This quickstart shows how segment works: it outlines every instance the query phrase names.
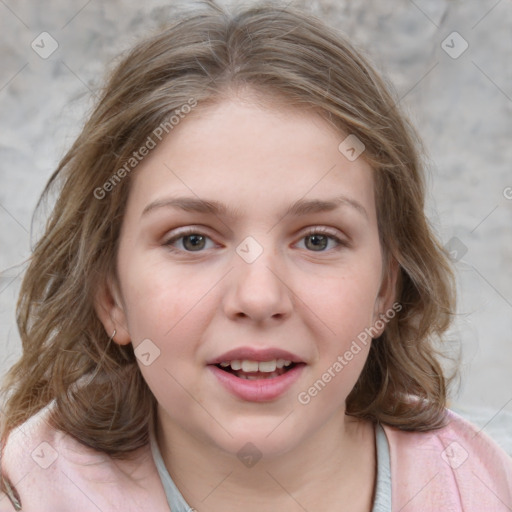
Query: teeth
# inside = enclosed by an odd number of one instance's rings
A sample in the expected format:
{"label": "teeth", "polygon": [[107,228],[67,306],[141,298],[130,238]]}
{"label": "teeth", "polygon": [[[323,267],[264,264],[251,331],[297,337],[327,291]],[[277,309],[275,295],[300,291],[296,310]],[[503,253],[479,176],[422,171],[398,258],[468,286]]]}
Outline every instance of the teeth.
{"label": "teeth", "polygon": [[259,363],[255,361],[243,360],[242,363],[242,370],[245,372],[257,372],[259,368]]}
{"label": "teeth", "polygon": [[240,370],[242,369],[242,365],[240,360],[235,360],[230,362],[230,367],[231,365],[232,370]]}
{"label": "teeth", "polygon": [[244,372],[257,372],[270,373],[275,372],[276,369],[280,369],[289,366],[293,363],[289,360],[279,359],[264,361],[261,362],[249,360],[241,360],[225,361],[220,363],[221,368],[226,368],[230,366],[232,370],[237,371],[241,370]]}
{"label": "teeth", "polygon": [[269,361],[259,362],[258,366],[260,372],[273,372],[275,371],[277,366],[276,364],[276,360],[271,360],[273,361]]}

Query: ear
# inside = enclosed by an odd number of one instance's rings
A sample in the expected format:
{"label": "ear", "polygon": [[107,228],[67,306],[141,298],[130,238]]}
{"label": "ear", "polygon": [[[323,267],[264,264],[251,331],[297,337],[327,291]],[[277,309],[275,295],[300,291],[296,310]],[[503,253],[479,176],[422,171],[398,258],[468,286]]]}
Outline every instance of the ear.
{"label": "ear", "polygon": [[95,294],[94,307],[97,315],[102,323],[109,338],[112,336],[113,341],[121,345],[127,345],[132,341],[128,331],[125,310],[117,284],[113,279],[109,277],[104,280],[98,287]]}
{"label": "ear", "polygon": [[[393,304],[396,300],[396,290],[399,272],[400,267],[396,259],[390,256],[390,260],[384,268],[379,293],[376,299],[373,314],[372,324],[378,332],[377,338],[384,332],[386,323],[385,319],[387,318],[386,312],[392,309]],[[393,318],[395,315],[395,310],[393,307]]]}

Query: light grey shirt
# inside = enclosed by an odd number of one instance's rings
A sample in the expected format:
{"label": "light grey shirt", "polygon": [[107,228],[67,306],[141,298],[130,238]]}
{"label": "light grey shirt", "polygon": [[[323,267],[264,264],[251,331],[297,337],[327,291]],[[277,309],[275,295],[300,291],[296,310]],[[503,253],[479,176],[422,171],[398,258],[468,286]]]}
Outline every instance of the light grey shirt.
{"label": "light grey shirt", "polygon": [[[375,496],[372,512],[391,512],[391,477],[389,447],[385,432],[381,426],[377,424],[376,429],[377,463],[377,474]],[[197,512],[193,508],[188,505],[170,476],[166,468],[153,432],[150,432],[150,444],[153,457],[167,497],[167,500],[172,512]]]}

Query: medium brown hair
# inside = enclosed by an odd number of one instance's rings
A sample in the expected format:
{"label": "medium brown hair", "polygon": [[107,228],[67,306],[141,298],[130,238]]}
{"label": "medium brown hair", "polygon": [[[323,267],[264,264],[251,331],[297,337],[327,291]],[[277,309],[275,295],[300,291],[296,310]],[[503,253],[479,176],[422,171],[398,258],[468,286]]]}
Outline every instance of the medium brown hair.
{"label": "medium brown hair", "polygon": [[192,99],[200,106],[220,101],[244,86],[293,107],[314,109],[339,130],[340,139],[354,133],[366,146],[362,157],[373,167],[381,244],[387,262],[395,261],[400,266],[395,299],[403,306],[372,346],[365,366],[346,403],[347,414],[410,430],[429,430],[443,425],[447,382],[438,358],[437,341],[448,326],[454,306],[453,277],[446,254],[437,241],[424,214],[425,183],[416,134],[401,113],[387,86],[363,57],[339,33],[300,9],[263,4],[227,12],[210,1],[182,16],[166,30],[141,42],[121,60],[113,71],[92,114],[80,134],[51,177],[40,199],[56,189],[60,191],[43,235],[34,250],[22,284],[17,309],[17,320],[24,354],[8,373],[3,390],[5,401],[2,441],[10,431],[48,404],[53,403],[52,424],[88,446],[120,457],[148,442],[148,424],[155,411],[155,400],[141,375],[131,345],[120,346],[109,339],[95,311],[94,298],[99,287],[117,274],[115,264],[120,230],[131,182],[128,172],[99,200],[95,192],[118,173],[152,132]]}

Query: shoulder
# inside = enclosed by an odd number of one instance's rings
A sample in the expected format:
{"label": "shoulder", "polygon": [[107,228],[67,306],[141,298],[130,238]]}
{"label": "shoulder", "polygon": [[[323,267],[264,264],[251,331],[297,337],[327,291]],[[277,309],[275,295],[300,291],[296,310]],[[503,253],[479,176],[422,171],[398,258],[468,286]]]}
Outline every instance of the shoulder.
{"label": "shoulder", "polygon": [[394,506],[404,512],[420,509],[426,511],[442,510],[451,511],[473,510],[500,511],[510,511],[512,507],[512,459],[488,436],[480,429],[450,410],[446,410],[447,423],[443,428],[426,432],[409,432],[386,426],[384,428],[390,447],[393,498]]}
{"label": "shoulder", "polygon": [[[73,509],[83,512],[102,510],[117,511],[143,510],[150,502],[153,510],[168,512],[168,508],[162,508],[161,499],[166,500],[148,447],[143,447],[128,460],[115,460],[106,454],[87,447],[70,436],[53,428],[48,421],[51,410],[48,406],[11,433],[3,450],[1,463],[2,477],[10,483],[19,497],[23,511],[56,512],[69,510],[69,504],[73,502]],[[0,494],[0,512],[13,510],[7,497]]]}

